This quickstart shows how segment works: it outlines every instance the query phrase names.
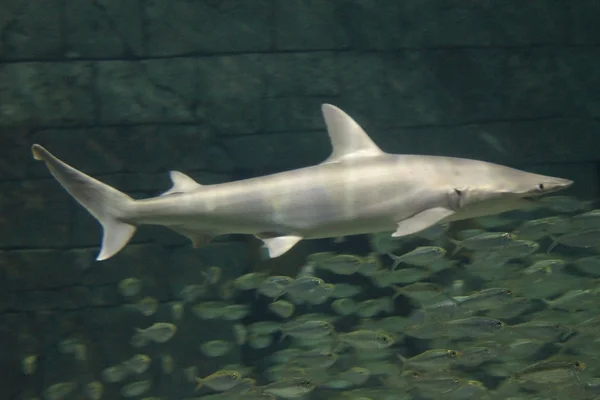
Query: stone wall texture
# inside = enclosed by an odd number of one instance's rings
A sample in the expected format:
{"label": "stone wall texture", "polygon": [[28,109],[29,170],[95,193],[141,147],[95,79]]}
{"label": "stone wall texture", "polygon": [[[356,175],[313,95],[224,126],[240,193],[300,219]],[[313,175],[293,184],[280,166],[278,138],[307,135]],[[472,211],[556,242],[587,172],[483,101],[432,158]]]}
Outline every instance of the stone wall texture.
{"label": "stone wall texture", "polygon": [[[0,3],[0,339],[0,399],[32,398],[57,380],[53,355],[60,339],[73,334],[128,340],[132,329],[125,305],[114,287],[123,278],[136,275],[151,283],[147,290],[165,307],[176,298],[182,283],[201,279],[203,268],[215,264],[239,274],[249,264],[245,242],[224,240],[193,252],[185,239],[160,229],[142,229],[122,255],[98,265],[93,262],[101,234],[96,222],[76,205],[51,177],[44,166],[31,160],[30,145],[38,142],[70,164],[136,197],[154,196],[169,187],[168,170],[183,170],[202,183],[215,183],[301,167],[322,161],[330,150],[319,107],[323,102],[335,103],[357,119],[383,149],[389,152],[435,154],[483,159],[576,179],[574,193],[586,198],[598,198],[600,150],[600,1],[540,0],[515,1],[467,0],[4,0]],[[98,366],[122,361],[119,347],[102,349],[103,361],[90,360],[91,370],[72,372],[98,376]],[[20,363],[26,352],[39,354],[42,374],[24,376]],[[181,397],[194,392],[175,378],[162,381],[165,393],[181,388]],[[150,325],[148,318],[137,325]]]}

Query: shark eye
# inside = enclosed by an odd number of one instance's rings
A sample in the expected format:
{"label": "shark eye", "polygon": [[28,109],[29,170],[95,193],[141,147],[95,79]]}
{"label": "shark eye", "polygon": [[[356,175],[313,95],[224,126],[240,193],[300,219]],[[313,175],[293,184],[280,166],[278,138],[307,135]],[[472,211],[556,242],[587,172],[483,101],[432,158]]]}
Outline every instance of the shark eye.
{"label": "shark eye", "polygon": [[543,183],[539,183],[541,184],[538,184],[538,190],[543,191],[545,187]]}

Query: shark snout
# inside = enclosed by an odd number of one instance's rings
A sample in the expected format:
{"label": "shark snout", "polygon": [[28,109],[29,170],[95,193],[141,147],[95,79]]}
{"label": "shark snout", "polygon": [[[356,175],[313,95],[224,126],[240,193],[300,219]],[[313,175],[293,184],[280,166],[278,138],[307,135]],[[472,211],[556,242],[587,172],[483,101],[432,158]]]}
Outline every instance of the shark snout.
{"label": "shark snout", "polygon": [[556,186],[562,189],[564,189],[569,187],[575,182],[573,181],[568,179],[558,178],[556,184]]}
{"label": "shark snout", "polygon": [[541,187],[544,193],[549,193],[565,189],[571,186],[575,182],[569,179],[559,178],[554,178],[547,182],[541,183]]}

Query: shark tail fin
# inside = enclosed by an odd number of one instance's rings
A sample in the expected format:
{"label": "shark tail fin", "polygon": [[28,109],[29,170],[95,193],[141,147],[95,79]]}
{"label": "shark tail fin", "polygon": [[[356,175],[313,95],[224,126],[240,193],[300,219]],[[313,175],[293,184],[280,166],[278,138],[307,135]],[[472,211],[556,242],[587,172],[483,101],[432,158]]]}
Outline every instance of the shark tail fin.
{"label": "shark tail fin", "polygon": [[126,215],[128,207],[132,206],[134,201],[132,198],[110,186],[103,183],[81,172],[58,159],[40,145],[34,143],[32,150],[34,159],[44,161],[52,174],[69,194],[99,221],[103,228],[103,236],[101,250],[96,260],[105,260],[116,254],[128,243],[135,232],[136,227],[122,220]]}

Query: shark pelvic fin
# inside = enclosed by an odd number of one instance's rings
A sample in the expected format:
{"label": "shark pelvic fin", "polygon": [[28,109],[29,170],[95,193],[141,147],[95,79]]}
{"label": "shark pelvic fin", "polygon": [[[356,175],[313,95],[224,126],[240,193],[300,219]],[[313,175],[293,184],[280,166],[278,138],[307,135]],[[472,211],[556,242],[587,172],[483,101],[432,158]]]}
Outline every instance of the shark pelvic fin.
{"label": "shark pelvic fin", "polygon": [[330,138],[333,150],[330,156],[322,163],[332,163],[355,158],[380,156],[385,154],[371,139],[358,123],[342,110],[330,104],[322,104],[322,111]]}
{"label": "shark pelvic fin", "polygon": [[416,214],[411,217],[398,222],[397,230],[392,235],[392,237],[399,237],[417,233],[439,222],[450,215],[454,214],[454,211],[441,207],[436,207],[434,208],[428,209]]}
{"label": "shark pelvic fin", "polygon": [[123,221],[126,215],[128,208],[132,206],[134,202],[132,198],[108,185],[101,182],[68,165],[57,158],[40,145],[34,143],[32,150],[34,159],[44,161],[52,174],[69,194],[99,221],[103,228],[103,236],[101,250],[96,260],[105,260],[119,252],[130,240],[136,230],[135,226]]}
{"label": "shark pelvic fin", "polygon": [[293,235],[284,236],[266,237],[262,235],[254,235],[259,239],[263,241],[264,245],[267,249],[269,258],[274,258],[278,257],[282,255],[291,249],[296,244],[303,239],[301,236],[297,236]]}
{"label": "shark pelvic fin", "polygon": [[178,171],[170,171],[170,177],[173,184],[171,188],[165,192],[160,195],[163,196],[178,193],[183,193],[192,191],[198,189],[203,186],[195,181],[195,180],[183,173]]}

